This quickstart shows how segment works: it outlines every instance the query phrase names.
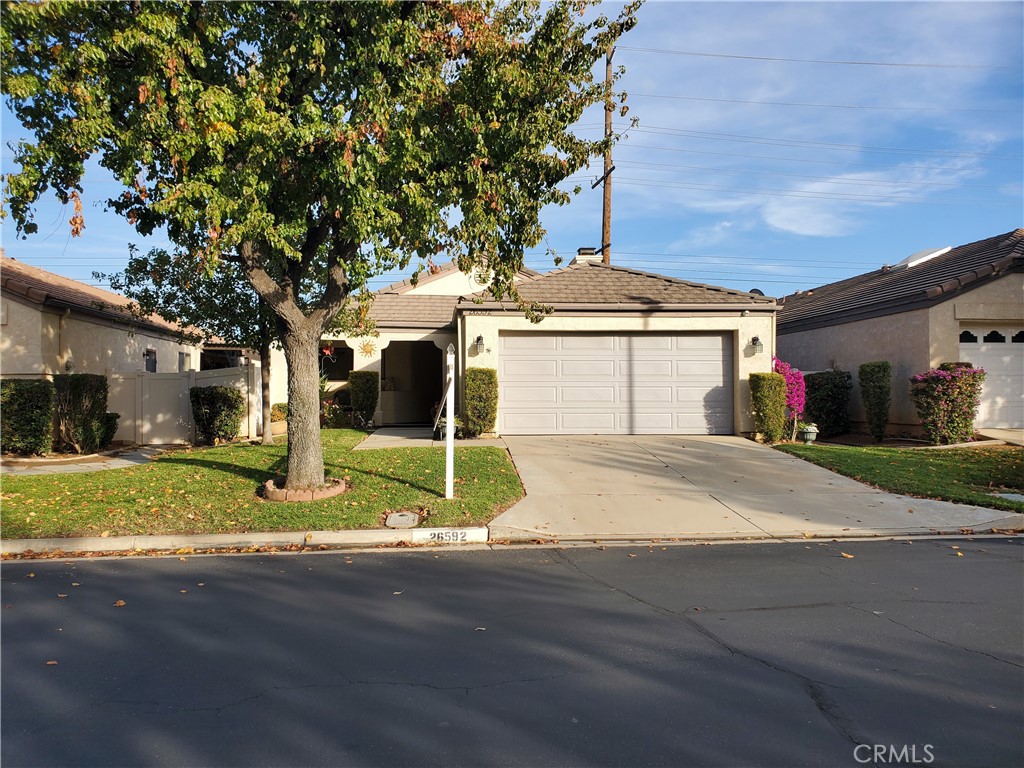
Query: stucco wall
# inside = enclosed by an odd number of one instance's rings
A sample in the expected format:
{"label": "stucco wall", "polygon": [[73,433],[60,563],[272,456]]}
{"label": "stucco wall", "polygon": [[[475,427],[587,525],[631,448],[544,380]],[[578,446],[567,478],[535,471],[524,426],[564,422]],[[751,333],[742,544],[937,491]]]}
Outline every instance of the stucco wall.
{"label": "stucco wall", "polygon": [[37,307],[4,298],[2,302],[0,333],[0,373],[8,377],[34,377],[53,372],[58,364],[55,315],[45,315]]}
{"label": "stucco wall", "polygon": [[423,283],[406,292],[421,295],[436,295],[461,296],[476,293],[484,290],[485,286],[476,281],[472,275],[468,275],[456,270],[451,273]]}
{"label": "stucco wall", "polygon": [[[530,323],[526,318],[508,313],[490,313],[468,312],[462,316],[463,327],[460,336],[462,366],[500,369],[498,339],[500,331],[531,331],[547,333],[588,331],[598,333],[637,332],[732,332],[735,345],[734,429],[737,434],[753,431],[754,427],[750,410],[749,373],[771,371],[774,331],[774,315],[728,316],[711,316],[695,313],[689,316],[654,316],[602,315],[548,316],[539,324]],[[763,352],[755,353],[749,342],[755,336],[759,337],[764,345]],[[486,348],[482,353],[476,352],[475,341],[478,336],[483,336]]]}
{"label": "stucco wall", "polygon": [[803,371],[819,371],[833,368],[851,372],[854,381],[850,414],[855,422],[864,422],[865,416],[859,395],[858,368],[862,363],[887,360],[892,364],[892,396],[890,410],[890,423],[897,429],[919,423],[909,395],[908,377],[929,367],[928,328],[928,310],[924,309],[802,332],[779,335],[777,341],[778,357]]}
{"label": "stucco wall", "polygon": [[73,365],[72,372],[105,374],[109,370],[130,371],[144,369],[143,353],[148,349],[156,350],[158,373],[178,373],[178,351],[188,352],[191,356],[191,368],[199,369],[199,347],[140,331],[131,332],[126,328],[79,316],[56,313],[4,298],[7,322],[3,327],[0,348],[3,376],[41,375],[66,372],[69,360]]}

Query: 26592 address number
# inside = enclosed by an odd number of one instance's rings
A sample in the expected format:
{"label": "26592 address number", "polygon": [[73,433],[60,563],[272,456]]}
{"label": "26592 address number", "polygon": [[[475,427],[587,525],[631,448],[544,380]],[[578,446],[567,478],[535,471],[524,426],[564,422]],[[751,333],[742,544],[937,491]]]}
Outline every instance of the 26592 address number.
{"label": "26592 address number", "polygon": [[449,543],[456,543],[469,541],[466,531],[450,531],[440,530],[430,532],[429,537],[430,541]]}

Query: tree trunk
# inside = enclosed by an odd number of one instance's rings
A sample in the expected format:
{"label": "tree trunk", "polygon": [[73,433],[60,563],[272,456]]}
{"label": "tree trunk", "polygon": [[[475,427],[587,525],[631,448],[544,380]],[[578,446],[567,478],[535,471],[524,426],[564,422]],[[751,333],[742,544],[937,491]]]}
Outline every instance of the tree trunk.
{"label": "tree trunk", "polygon": [[262,414],[263,431],[262,440],[262,445],[274,445],[272,426],[272,407],[270,390],[271,374],[271,342],[268,337],[261,340],[259,352],[261,368]]}
{"label": "tree trunk", "polygon": [[319,376],[317,351],[321,335],[305,330],[301,331],[279,328],[288,370],[287,380],[288,384],[288,458],[286,487],[290,489],[314,489],[324,486],[324,468],[319,419]]}

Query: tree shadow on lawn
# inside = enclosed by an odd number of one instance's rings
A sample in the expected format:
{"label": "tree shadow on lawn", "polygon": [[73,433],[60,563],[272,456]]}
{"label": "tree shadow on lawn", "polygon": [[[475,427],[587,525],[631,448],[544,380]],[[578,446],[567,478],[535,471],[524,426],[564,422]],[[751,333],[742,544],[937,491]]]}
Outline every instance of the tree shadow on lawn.
{"label": "tree shadow on lawn", "polygon": [[[281,457],[265,468],[251,467],[227,461],[219,461],[207,458],[183,458],[167,457],[160,460],[160,464],[177,464],[189,467],[201,467],[232,474],[255,483],[258,489],[268,480],[285,476],[287,469],[287,457]],[[443,491],[384,472],[349,467],[327,461],[325,465],[325,471],[329,477],[358,476],[365,480],[373,478],[383,481],[388,481],[410,487],[443,499]]]}

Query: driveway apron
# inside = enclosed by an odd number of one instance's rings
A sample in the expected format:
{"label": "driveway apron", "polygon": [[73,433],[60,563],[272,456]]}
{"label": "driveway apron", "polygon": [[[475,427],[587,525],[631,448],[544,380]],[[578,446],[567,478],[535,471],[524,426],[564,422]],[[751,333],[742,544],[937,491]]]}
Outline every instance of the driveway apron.
{"label": "driveway apron", "polygon": [[527,497],[491,522],[491,539],[549,539],[576,540],[728,538],[881,535],[929,532],[967,527],[980,529],[1005,522],[1009,513],[990,509],[907,497],[883,492],[744,438],[732,436],[512,436],[503,438],[525,486]]}

